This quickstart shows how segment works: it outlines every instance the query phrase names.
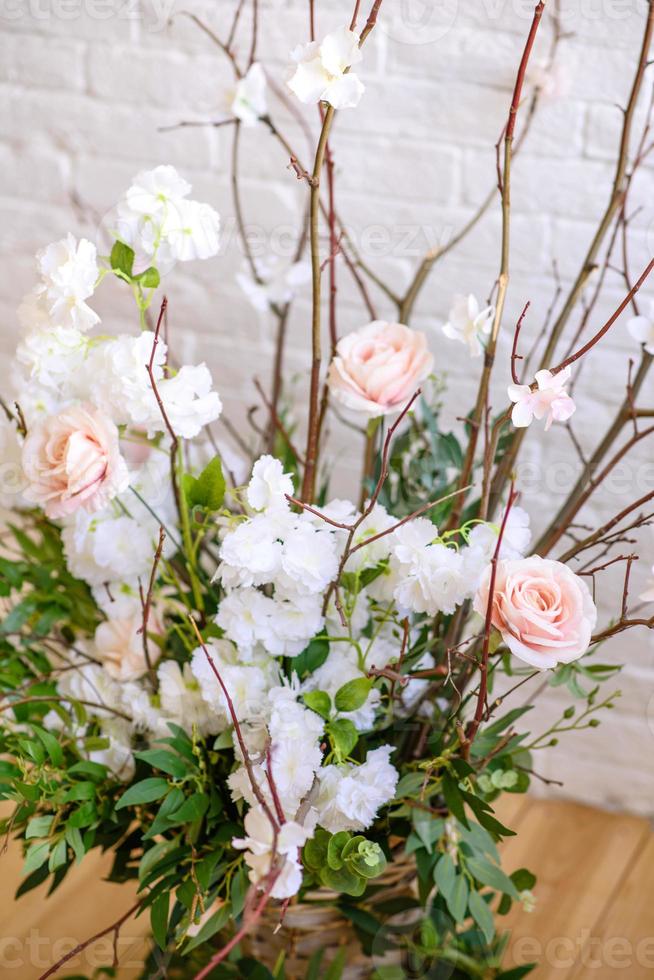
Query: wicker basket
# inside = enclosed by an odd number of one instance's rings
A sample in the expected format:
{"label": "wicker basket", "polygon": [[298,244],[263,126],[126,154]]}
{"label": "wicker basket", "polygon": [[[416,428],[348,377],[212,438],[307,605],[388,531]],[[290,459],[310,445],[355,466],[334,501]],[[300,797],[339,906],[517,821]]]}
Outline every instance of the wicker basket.
{"label": "wicker basket", "polygon": [[[248,954],[259,960],[272,969],[282,952],[287,953],[284,963],[286,980],[305,980],[311,956],[319,949],[324,949],[323,969],[331,962],[342,947],[347,948],[346,965],[342,980],[362,980],[371,976],[373,969],[368,958],[364,955],[351,922],[340,913],[336,903],[341,896],[326,889],[318,889],[305,895],[303,901],[289,904],[281,928],[279,907],[268,907],[244,944]],[[398,897],[415,895],[416,887],[415,861],[400,853],[375,882],[370,898],[359,903],[359,907],[374,914],[376,906]],[[391,961],[384,959],[385,965]]]}

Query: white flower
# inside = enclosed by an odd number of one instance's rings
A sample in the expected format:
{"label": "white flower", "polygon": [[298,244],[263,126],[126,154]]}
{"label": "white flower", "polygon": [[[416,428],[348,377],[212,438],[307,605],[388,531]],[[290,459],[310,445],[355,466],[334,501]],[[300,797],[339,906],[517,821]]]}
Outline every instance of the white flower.
{"label": "white flower", "polygon": [[409,530],[416,521],[410,523],[399,529],[398,542],[394,547],[394,560],[399,563],[397,584],[393,595],[400,606],[413,612],[434,615],[438,612],[450,614],[464,601],[469,592],[467,585],[463,557],[454,550],[440,543],[428,544],[428,536],[437,537],[436,527],[425,520],[416,528]]}
{"label": "white flower", "polygon": [[186,199],[192,188],[172,166],[161,165],[153,170],[139,173],[117,209],[115,236],[133,248],[137,254],[135,268],[155,264],[161,273],[168,271],[176,260],[185,261],[213,256],[219,250],[220,217],[210,205]]}
{"label": "white flower", "polygon": [[[205,645],[228,693],[238,721],[262,717],[266,713],[267,693],[272,683],[276,683],[276,669],[273,664],[263,663],[242,664],[238,662],[237,651],[231,643],[225,640],[213,640]],[[233,721],[223,689],[203,649],[199,648],[192,653],[191,670],[198,684],[203,698],[212,710],[222,719],[223,727],[231,727]]]}
{"label": "white flower", "polygon": [[321,768],[322,754],[319,745],[298,743],[295,739],[283,739],[272,743],[270,770],[285,813],[294,813],[312,786],[316,772]]}
{"label": "white flower", "polygon": [[[137,612],[125,618],[114,618],[102,623],[97,627],[94,638],[94,656],[101,661],[106,671],[116,680],[122,682],[135,680],[142,676],[148,669],[142,638],[138,631],[142,628],[143,620],[142,614]],[[147,645],[150,665],[155,665],[161,654],[161,650],[153,640],[148,638]],[[149,623],[148,632],[153,632],[157,624],[156,620],[152,617]]]}
{"label": "white flower", "polygon": [[293,483],[290,474],[284,474],[281,462],[270,455],[264,455],[255,462],[247,491],[247,499],[250,506],[255,510],[265,510],[288,509],[288,502],[285,495],[292,496],[294,492]]}
{"label": "white flower", "polygon": [[[522,507],[512,506],[505,523],[499,557],[503,559],[515,559],[524,557],[531,541],[530,519],[528,514]],[[475,525],[468,537],[468,542],[471,547],[480,547],[487,556],[487,563],[493,556],[501,524],[503,520],[503,516],[498,519],[498,524],[483,523]]]}
{"label": "white flower", "polygon": [[540,419],[547,415],[545,429],[549,429],[553,421],[565,421],[571,417],[576,408],[574,401],[564,389],[571,375],[571,370],[569,366],[555,374],[547,370],[540,370],[535,374],[536,388],[533,392],[530,386],[513,384],[508,387],[508,396],[514,404],[511,417],[514,427],[527,427],[534,418]]}
{"label": "white flower", "polygon": [[241,650],[249,652],[261,638],[267,636],[271,605],[273,600],[254,588],[238,588],[228,593],[221,601],[215,623],[224,631],[226,636]]}
{"label": "white flower", "polygon": [[102,723],[102,736],[108,739],[109,743],[108,747],[91,751],[88,755],[90,761],[105,765],[114,776],[125,783],[132,780],[136,768],[131,745],[131,737],[129,723],[122,719],[113,718],[109,721]]}
{"label": "white flower", "polygon": [[630,318],[627,322],[627,328],[632,337],[639,343],[643,344],[645,351],[651,355],[654,355],[654,300],[650,300],[647,315],[640,315]]}
{"label": "white flower", "polygon": [[468,345],[470,356],[476,357],[480,356],[485,346],[484,341],[490,334],[495,313],[494,306],[488,306],[481,309],[478,301],[472,293],[467,296],[458,294],[454,298],[452,306],[450,310],[448,322],[443,325],[442,330],[446,337]]}
{"label": "white flower", "polygon": [[93,294],[98,276],[96,246],[86,239],[77,240],[69,233],[66,238],[51,244],[37,254],[37,263],[43,282],[37,288],[30,302],[48,317],[52,325],[70,326],[82,331],[88,330],[99,322],[99,317],[84,301]]}
{"label": "white flower", "polygon": [[183,668],[175,661],[169,660],[160,664],[157,671],[162,717],[177,724],[190,734],[195,727],[200,735],[217,734],[225,724],[216,716],[202,696],[202,692],[189,663],[184,663]]}
{"label": "white flower", "polygon": [[338,571],[339,561],[332,532],[316,528],[309,523],[300,521],[285,537],[281,559],[282,568],[288,581],[284,583],[299,594],[315,593],[323,593],[336,577]]}
{"label": "white flower", "polygon": [[267,115],[266,84],[266,78],[262,65],[255,61],[249,68],[245,76],[238,81],[231,107],[232,114],[240,120],[242,124],[248,127],[255,126],[261,117]]}
{"label": "white flower", "polygon": [[347,564],[347,571],[356,571],[366,567],[371,567],[388,557],[391,547],[391,534],[386,534],[369,544],[364,544],[364,542],[390,529],[396,522],[395,518],[390,515],[382,505],[376,503],[371,512],[359,526],[352,542],[353,546],[364,545],[349,558]]}
{"label": "white flower", "polygon": [[294,657],[301,653],[316,634],[320,632],[324,624],[324,618],[322,614],[322,595],[309,595],[307,596],[295,596],[284,599],[273,598],[267,625],[266,635],[261,637],[261,643],[272,656]]}
{"label": "white flower", "polygon": [[301,688],[296,683],[292,686],[287,684],[273,687],[268,691],[268,701],[270,708],[270,717],[268,723],[268,729],[273,742],[285,740],[304,745],[312,745],[321,737],[324,729],[324,721],[318,714],[306,708],[296,700]]}
{"label": "white flower", "polygon": [[237,281],[252,304],[259,312],[266,312],[273,305],[282,306],[292,300],[300,287],[310,280],[311,272],[310,265],[306,262],[289,262],[277,256],[266,260],[256,259],[257,280],[253,278],[250,271],[238,273],[236,277]]}
{"label": "white flower", "polygon": [[365,89],[357,75],[346,70],[362,60],[358,36],[346,27],[325,36],[321,44],[314,42],[297,46],[290,55],[296,66],[288,82],[288,86],[303,103],[308,104],[323,100],[337,109],[357,106]]}
{"label": "white flower", "polygon": [[[146,430],[148,437],[167,430],[147,369],[152,354],[155,336],[151,331],[143,331],[139,336],[121,335],[94,346],[88,359],[87,374],[94,381],[89,393],[95,403],[114,419],[117,424],[132,424]],[[191,439],[198,435],[202,428],[219,417],[223,408],[218,394],[212,390],[212,380],[208,368],[203,364],[195,366],[186,365],[169,378],[164,376],[167,347],[160,339],[156,346],[152,370],[158,392],[164,406],[168,420],[175,434],[181,438]]]}
{"label": "white flower", "polygon": [[281,569],[282,544],[277,535],[275,524],[264,514],[258,514],[253,518],[241,523],[232,531],[225,535],[220,551],[221,565],[219,569],[219,575],[225,587],[262,585],[273,582]]}
{"label": "white flower", "polygon": [[[171,426],[176,435],[184,439],[192,439],[200,433],[203,427],[218,419],[222,411],[222,404],[219,396],[212,388],[212,378],[206,364],[184,366],[174,375],[163,380],[157,387]],[[149,420],[150,431],[163,431],[163,420],[159,410],[159,422],[154,417]]]}
{"label": "white flower", "polygon": [[149,574],[156,544],[156,521],[149,527],[127,516],[116,517],[90,514],[79,510],[64,526],[62,536],[67,565],[72,574],[95,587],[111,581],[123,582]]}
{"label": "white flower", "polygon": [[394,748],[388,744],[368,753],[366,760],[361,766],[327,766],[319,770],[320,787],[316,803],[319,824],[332,833],[342,830],[365,830],[373,823],[380,808],[393,798],[399,774],[389,761]]}
{"label": "white flower", "polygon": [[527,74],[527,80],[544,100],[549,101],[565,96],[569,89],[569,78],[564,67],[558,62],[541,61],[529,62]]}
{"label": "white flower", "polygon": [[112,712],[123,708],[122,691],[120,686],[103,667],[94,663],[81,662],[75,670],[69,670],[62,673],[59,679],[58,686],[59,694],[71,700],[76,700],[88,702],[86,708],[91,715],[102,718],[112,717]]}
{"label": "white flower", "polygon": [[274,832],[270,821],[260,806],[249,809],[244,822],[246,838],[233,838],[232,845],[236,848],[245,851],[244,859],[249,868],[249,880],[256,885],[263,884],[271,869],[274,856],[281,864],[281,868],[270,894],[272,898],[283,899],[292,897],[302,885],[302,866],[299,860],[299,850],[312,834],[308,829],[291,820],[287,821],[280,827],[274,850]]}
{"label": "white flower", "polygon": [[16,362],[25,368],[29,378],[49,389],[59,390],[65,385],[68,389],[68,397],[79,388],[79,374],[86,357],[88,346],[87,338],[75,327],[56,326],[51,328],[35,330],[26,335],[16,349]]}
{"label": "white flower", "polygon": [[132,211],[144,215],[151,215],[160,213],[168,202],[175,202],[188,196],[192,188],[190,184],[179,175],[175,168],[169,165],[161,165],[149,171],[143,171],[139,173],[126,193],[126,203]]}

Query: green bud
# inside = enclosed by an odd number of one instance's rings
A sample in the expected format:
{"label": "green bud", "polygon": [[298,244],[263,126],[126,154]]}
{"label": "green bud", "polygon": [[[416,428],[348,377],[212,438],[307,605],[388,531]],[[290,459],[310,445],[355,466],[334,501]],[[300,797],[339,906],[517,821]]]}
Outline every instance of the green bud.
{"label": "green bud", "polygon": [[566,719],[570,719],[574,716],[575,712],[575,710],[574,706],[570,706],[564,711],[563,716]]}
{"label": "green bud", "polygon": [[601,723],[599,719],[592,718],[589,722],[589,727],[594,728],[595,728],[599,727]]}

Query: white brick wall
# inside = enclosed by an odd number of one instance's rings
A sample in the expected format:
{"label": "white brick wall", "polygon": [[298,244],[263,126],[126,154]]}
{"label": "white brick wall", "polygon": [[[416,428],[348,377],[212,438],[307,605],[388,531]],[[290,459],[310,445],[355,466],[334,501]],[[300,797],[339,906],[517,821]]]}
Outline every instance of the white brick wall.
{"label": "white brick wall", "polygon": [[[233,279],[241,264],[229,189],[230,130],[192,128],[162,134],[158,128],[184,119],[219,118],[231,77],[225,59],[180,11],[190,9],[224,35],[235,4],[229,0],[49,0],[0,0],[0,309],[3,325],[0,350],[7,356],[16,342],[14,307],[33,281],[32,258],[35,249],[71,230],[94,236],[97,222],[140,168],[171,161],[188,175],[199,198],[210,200],[223,213],[225,248],[219,260],[175,271],[167,286],[178,351],[208,361],[229,407],[240,419],[253,399],[252,375],[267,379],[272,348],[271,324],[247,305]],[[359,109],[339,116],[334,133],[338,206],[356,243],[392,287],[401,292],[424,249],[447,238],[467,220],[494,182],[494,145],[505,118],[513,76],[533,12],[533,0],[408,0],[398,5],[385,0],[381,21],[366,48],[361,74],[368,89]],[[532,304],[525,339],[536,331],[553,295],[552,259],[556,257],[565,287],[574,275],[609,195],[620,115],[631,82],[646,10],[645,0],[560,0],[566,37],[559,54],[570,84],[567,97],[543,106],[514,170],[512,268],[507,318],[510,325],[528,298]],[[628,664],[619,682],[625,697],[598,730],[579,734],[540,762],[542,774],[567,780],[564,792],[589,800],[652,812],[654,649],[651,639],[641,631],[620,637],[601,657]],[[461,247],[438,265],[417,306],[414,324],[430,331],[438,365],[451,384],[450,420],[466,409],[472,394],[471,366],[462,348],[445,343],[436,330],[456,290],[488,295],[497,271],[500,222],[496,206]],[[243,188],[248,226],[264,236],[264,248],[275,247],[283,231],[298,221],[307,191],[287,169],[283,153],[264,131],[242,135]],[[623,393],[628,350],[635,355],[622,321],[581,379],[577,431],[589,449]],[[524,502],[536,519],[559,501],[574,462],[565,432],[530,433],[525,454],[540,468],[541,478],[525,492]],[[260,0],[260,56],[273,77],[281,78],[289,48],[307,37],[307,8],[300,0]],[[650,452],[630,457],[621,477],[583,515],[587,523],[604,518],[654,482]],[[634,271],[642,268],[654,246],[654,173],[645,167],[637,182],[632,205],[644,208],[635,219],[631,256]],[[305,296],[297,302],[290,321],[289,367],[306,373],[309,304]],[[339,267],[340,331],[360,325],[365,314],[345,269]],[[132,313],[127,295],[104,288],[98,305],[109,329],[123,329]],[[316,0],[321,34],[350,17],[344,0]],[[309,156],[303,135],[287,110],[272,99],[272,108],[304,159]],[[359,471],[358,450],[335,422],[334,433],[346,446],[338,482]],[[622,297],[620,277],[610,275],[606,295],[591,322],[596,326]],[[508,372],[508,341],[501,342],[494,398],[499,407]],[[641,546],[643,565],[634,572],[634,595],[654,558],[654,537],[648,535]],[[561,691],[539,697],[538,719],[553,718],[562,705]],[[533,57],[543,57],[550,41],[546,14]],[[621,587],[616,575],[606,592],[609,612]],[[374,285],[370,291],[381,315],[392,313]],[[315,131],[315,112],[306,115]]]}

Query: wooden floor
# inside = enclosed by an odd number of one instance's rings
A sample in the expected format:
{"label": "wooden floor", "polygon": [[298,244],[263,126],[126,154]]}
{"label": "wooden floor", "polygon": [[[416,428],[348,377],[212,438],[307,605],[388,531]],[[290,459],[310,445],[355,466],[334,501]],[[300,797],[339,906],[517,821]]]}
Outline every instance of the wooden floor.
{"label": "wooden floor", "polygon": [[[504,868],[510,872],[526,865],[538,875],[535,911],[528,913],[516,908],[504,922],[512,931],[505,961],[506,969],[536,960],[540,967],[531,975],[540,980],[601,980],[618,977],[633,980],[654,975],[654,838],[649,822],[641,818],[610,814],[572,803],[507,797],[500,808],[502,820],[519,833],[504,845]],[[13,848],[0,857],[3,883],[0,912],[0,977],[21,980],[37,980],[60,956],[119,917],[131,905],[132,890],[100,881],[109,863],[104,859],[88,858],[46,903],[41,889],[14,903],[12,895],[19,880],[21,857]],[[145,918],[129,921],[119,933],[120,980],[132,980],[138,975],[148,923]],[[85,974],[90,977],[98,966],[112,962],[112,939],[106,938],[69,963],[60,975]]]}

